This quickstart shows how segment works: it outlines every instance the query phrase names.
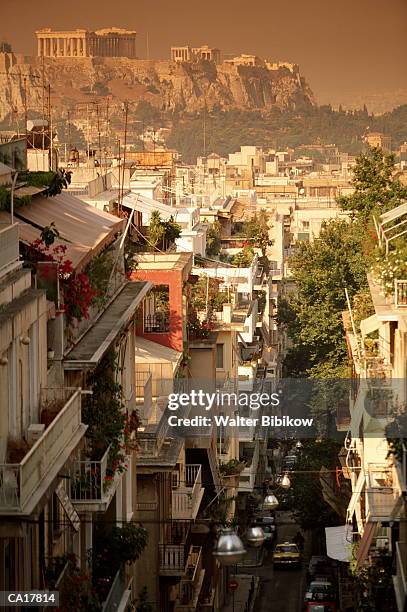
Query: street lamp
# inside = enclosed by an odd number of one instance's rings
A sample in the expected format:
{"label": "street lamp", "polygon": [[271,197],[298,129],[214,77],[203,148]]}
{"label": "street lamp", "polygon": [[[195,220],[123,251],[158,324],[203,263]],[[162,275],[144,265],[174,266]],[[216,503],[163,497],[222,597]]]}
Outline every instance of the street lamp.
{"label": "street lamp", "polygon": [[264,499],[263,504],[263,508],[269,510],[274,510],[278,507],[279,503],[275,495],[273,494],[268,493]]}
{"label": "street lamp", "polygon": [[246,553],[246,551],[240,538],[234,530],[230,528],[223,528],[216,544],[213,554],[223,566],[236,565],[241,560]]}
{"label": "street lamp", "polygon": [[249,546],[256,548],[261,547],[265,540],[265,535],[263,529],[259,526],[249,526],[246,532],[246,539]]}
{"label": "street lamp", "polygon": [[288,475],[289,474],[284,474],[279,484],[282,488],[287,489],[289,489],[291,486],[291,481]]}

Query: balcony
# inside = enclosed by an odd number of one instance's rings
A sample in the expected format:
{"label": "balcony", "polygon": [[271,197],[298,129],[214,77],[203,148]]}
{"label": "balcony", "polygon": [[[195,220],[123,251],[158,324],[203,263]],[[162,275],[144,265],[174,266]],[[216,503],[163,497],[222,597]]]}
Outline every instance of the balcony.
{"label": "balcony", "polygon": [[179,596],[175,603],[174,612],[194,612],[197,608],[199,598],[204,578],[205,572],[202,568],[202,548],[197,546],[191,546],[186,565],[186,576],[181,579],[179,587]]}
{"label": "balcony", "polygon": [[397,502],[400,496],[400,492],[395,488],[393,475],[395,468],[391,468],[386,465],[380,464],[368,464],[368,470],[366,475],[367,503],[367,515],[366,519],[372,522],[389,521],[395,508]]}
{"label": "balcony", "polygon": [[111,587],[107,597],[102,606],[102,612],[114,612],[118,610],[125,610],[131,596],[131,581],[126,580],[124,568],[120,568],[117,572],[115,576]]}
{"label": "balcony", "polygon": [[393,576],[393,581],[397,604],[398,612],[404,612],[407,599],[407,542],[396,542],[396,575]]}
{"label": "balcony", "polygon": [[86,459],[73,461],[70,474],[70,497],[77,511],[81,512],[90,511],[88,512],[106,511],[115,492],[118,484],[121,478],[122,474],[117,472],[112,479],[107,473],[109,452],[110,452],[110,444],[100,460],[92,460]]}
{"label": "balcony", "polygon": [[58,475],[85,434],[86,427],[81,421],[81,390],[63,389],[43,389],[41,393],[41,400],[42,406],[48,406],[48,411],[51,416],[51,406],[57,411],[43,433],[19,463],[8,463],[0,464],[0,514],[31,514]]}
{"label": "balcony", "polygon": [[244,442],[242,450],[240,452],[240,461],[245,461],[246,466],[240,474],[238,492],[253,492],[255,484],[259,461],[260,450],[259,441],[251,442],[250,443]]}
{"label": "balcony", "polygon": [[180,486],[175,487],[172,491],[172,518],[175,520],[192,520],[196,518],[204,492],[202,485],[201,465],[197,464],[187,464],[185,467],[185,482]]}
{"label": "balcony", "polygon": [[0,229],[0,276],[14,269],[19,262],[19,250],[18,227],[17,223]]}
{"label": "balcony", "polygon": [[177,544],[165,544],[159,543],[159,569],[160,575],[169,576],[183,576],[185,572],[186,562],[187,557],[186,554],[186,547],[185,543]]}

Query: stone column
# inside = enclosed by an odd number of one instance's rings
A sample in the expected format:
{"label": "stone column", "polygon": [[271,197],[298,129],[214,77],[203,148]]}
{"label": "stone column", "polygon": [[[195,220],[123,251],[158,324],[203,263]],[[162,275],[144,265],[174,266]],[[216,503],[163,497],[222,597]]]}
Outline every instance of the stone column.
{"label": "stone column", "polygon": [[63,42],[63,53],[64,57],[67,57],[67,39],[68,38],[64,37]]}
{"label": "stone column", "polygon": [[41,40],[38,36],[37,43],[37,55],[40,56],[41,54]]}
{"label": "stone column", "polygon": [[83,53],[84,57],[86,57],[88,56],[87,41],[86,36],[85,36],[82,41],[83,43]]}

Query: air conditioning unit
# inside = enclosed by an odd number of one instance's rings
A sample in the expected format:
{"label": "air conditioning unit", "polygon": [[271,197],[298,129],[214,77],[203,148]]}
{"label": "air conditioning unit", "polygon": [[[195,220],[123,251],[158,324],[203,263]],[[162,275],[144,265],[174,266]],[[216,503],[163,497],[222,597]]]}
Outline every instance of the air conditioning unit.
{"label": "air conditioning unit", "polygon": [[38,439],[42,436],[45,430],[45,425],[43,424],[32,424],[28,427],[27,434],[27,441],[30,446],[34,445]]}

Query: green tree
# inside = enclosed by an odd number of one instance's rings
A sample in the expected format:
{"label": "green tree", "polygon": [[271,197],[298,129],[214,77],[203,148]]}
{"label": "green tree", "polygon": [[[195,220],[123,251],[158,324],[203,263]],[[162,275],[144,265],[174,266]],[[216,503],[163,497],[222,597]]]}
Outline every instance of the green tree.
{"label": "green tree", "polygon": [[254,258],[254,248],[250,246],[246,246],[238,252],[232,257],[231,261],[232,265],[236,266],[240,268],[246,268],[250,266]]}
{"label": "green tree", "polygon": [[165,229],[163,224],[161,220],[161,214],[157,211],[152,211],[147,236],[148,242],[154,251],[163,240],[165,235]]}
{"label": "green tree", "polygon": [[206,238],[206,256],[211,257],[218,255],[220,251],[221,245],[221,227],[220,222],[216,221],[208,228]]}
{"label": "green tree", "polygon": [[175,222],[172,215],[168,221],[163,222],[164,232],[164,240],[165,248],[168,248],[172,244],[174,244],[176,239],[180,237],[182,229],[180,225]]}
{"label": "green tree", "polygon": [[140,100],[138,103],[134,113],[134,118],[144,124],[144,127],[158,127],[162,121],[161,116],[160,110],[149,102],[145,100]]}
{"label": "green tree", "polygon": [[394,178],[395,167],[395,156],[384,152],[377,146],[358,156],[352,181],[355,190],[352,195],[340,197],[338,201],[344,210],[348,210],[355,214],[362,222],[367,223],[373,213],[381,214],[399,205],[401,201],[407,198],[407,187],[403,186],[400,181]]}
{"label": "green tree", "polygon": [[142,590],[140,592],[137,601],[136,612],[153,612],[153,607],[148,601],[148,593],[147,588],[145,585]]}
{"label": "green tree", "polygon": [[[351,297],[367,284],[366,272],[369,260],[364,251],[365,232],[359,223],[336,220],[323,224],[319,239],[311,243],[300,243],[296,254],[291,260],[292,279],[296,285],[296,292],[290,299],[285,301],[278,315],[278,323],[286,325],[294,345],[285,362],[286,375],[312,375],[312,369],[323,363],[329,362],[333,368],[344,364],[347,353],[343,330],[342,313],[347,307],[345,292],[346,287]],[[300,357],[301,369],[299,370],[293,357]]]}
{"label": "green tree", "polygon": [[270,233],[271,225],[270,227],[267,212],[263,208],[260,212],[255,214],[246,224],[247,237],[254,240],[254,245],[260,249],[264,259],[266,256],[267,248],[273,244],[273,242],[270,238]]}
{"label": "green tree", "polygon": [[[296,460],[295,471],[304,473],[297,473],[290,475],[291,485],[290,494],[292,509],[297,520],[303,529],[310,529],[338,524],[340,518],[336,511],[324,501],[320,479],[318,472],[323,468],[334,471],[339,465],[338,454],[342,445],[330,439],[322,440],[305,440]],[[343,490],[338,490],[338,509],[346,509],[347,503],[347,485],[342,481]],[[332,479],[334,483],[334,473]]]}

